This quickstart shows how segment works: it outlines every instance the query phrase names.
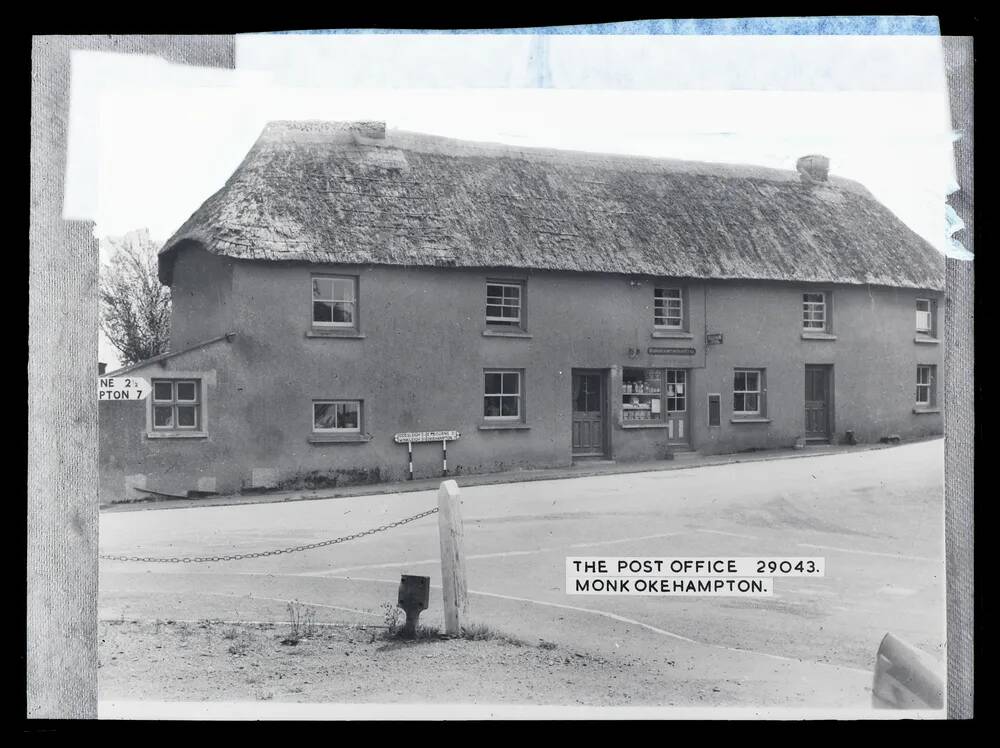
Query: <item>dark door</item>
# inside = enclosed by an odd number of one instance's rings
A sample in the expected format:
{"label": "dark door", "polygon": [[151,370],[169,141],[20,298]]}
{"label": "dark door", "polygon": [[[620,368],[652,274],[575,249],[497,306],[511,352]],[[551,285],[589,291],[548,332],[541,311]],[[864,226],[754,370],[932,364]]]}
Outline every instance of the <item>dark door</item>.
{"label": "dark door", "polygon": [[579,371],[574,370],[572,377],[573,398],[572,413],[572,452],[574,456],[603,456],[605,452],[605,378],[602,372]]}
{"label": "dark door", "polygon": [[831,384],[830,367],[822,366],[806,365],[805,370],[805,439],[828,440],[830,436],[831,416]]}

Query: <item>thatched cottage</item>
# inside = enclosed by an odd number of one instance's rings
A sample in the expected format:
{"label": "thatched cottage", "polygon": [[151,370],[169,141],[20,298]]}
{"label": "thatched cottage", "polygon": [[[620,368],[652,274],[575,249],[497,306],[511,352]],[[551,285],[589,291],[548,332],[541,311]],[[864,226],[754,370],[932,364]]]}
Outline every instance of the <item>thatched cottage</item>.
{"label": "thatched cottage", "polygon": [[[159,278],[173,290],[171,352],[127,370],[153,382],[152,396],[140,402],[101,404],[102,501],[115,501],[152,493],[182,494],[400,479],[410,476],[410,447],[395,438],[403,432],[456,432],[446,444],[450,474],[568,465],[580,459],[659,460],[685,450],[716,452],[940,433],[942,257],[857,183],[829,176],[825,158],[805,157],[794,171],[479,144],[387,129],[380,123],[277,122],[269,124],[236,172],[166,243],[159,256]],[[441,475],[443,445],[436,434],[412,446],[413,475]]]}

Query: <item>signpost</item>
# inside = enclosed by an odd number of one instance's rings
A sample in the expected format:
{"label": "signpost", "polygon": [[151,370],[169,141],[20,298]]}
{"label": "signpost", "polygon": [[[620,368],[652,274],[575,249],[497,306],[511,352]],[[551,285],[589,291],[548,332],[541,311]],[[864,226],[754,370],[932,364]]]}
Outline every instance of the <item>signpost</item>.
{"label": "signpost", "polygon": [[460,439],[460,432],[451,430],[443,431],[411,432],[398,433],[394,437],[394,441],[401,444],[405,443],[408,447],[408,460],[409,480],[413,480],[413,469],[412,446],[415,443],[433,442],[440,441],[442,445],[442,469],[444,477],[448,474],[447,459],[447,442]]}
{"label": "signpost", "polygon": [[461,636],[463,629],[468,623],[468,594],[466,580],[463,525],[461,516],[459,488],[454,480],[448,480],[441,483],[438,495],[438,505],[439,533],[441,554],[442,590],[446,634],[453,636]]}
{"label": "signpost", "polygon": [[121,376],[114,377],[100,377],[98,383],[98,401],[133,401],[142,400],[148,397],[151,387],[149,381],[141,377]]}

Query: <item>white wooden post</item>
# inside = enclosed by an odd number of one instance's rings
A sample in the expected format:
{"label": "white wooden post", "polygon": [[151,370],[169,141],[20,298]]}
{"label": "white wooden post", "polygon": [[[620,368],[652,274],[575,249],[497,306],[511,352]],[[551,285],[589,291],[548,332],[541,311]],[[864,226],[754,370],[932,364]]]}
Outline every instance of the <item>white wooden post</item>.
{"label": "white wooden post", "polygon": [[461,636],[464,626],[468,625],[468,598],[466,577],[463,526],[461,517],[459,488],[453,479],[441,483],[438,495],[439,507],[439,535],[440,539],[443,601],[446,635]]}

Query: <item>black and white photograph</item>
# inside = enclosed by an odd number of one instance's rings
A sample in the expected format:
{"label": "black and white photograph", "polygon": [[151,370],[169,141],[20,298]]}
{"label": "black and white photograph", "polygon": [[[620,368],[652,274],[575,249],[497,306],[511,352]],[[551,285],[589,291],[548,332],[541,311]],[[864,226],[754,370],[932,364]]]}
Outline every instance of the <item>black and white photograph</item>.
{"label": "black and white photograph", "polygon": [[910,18],[910,27],[792,24],[754,33],[629,25],[469,31],[349,29],[205,36],[34,36],[29,397],[28,717],[166,720],[409,719],[939,719],[971,716],[971,591],[954,580],[971,578],[972,281],[971,94],[972,38],[933,34],[934,19]]}

